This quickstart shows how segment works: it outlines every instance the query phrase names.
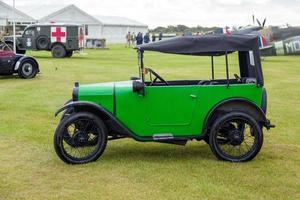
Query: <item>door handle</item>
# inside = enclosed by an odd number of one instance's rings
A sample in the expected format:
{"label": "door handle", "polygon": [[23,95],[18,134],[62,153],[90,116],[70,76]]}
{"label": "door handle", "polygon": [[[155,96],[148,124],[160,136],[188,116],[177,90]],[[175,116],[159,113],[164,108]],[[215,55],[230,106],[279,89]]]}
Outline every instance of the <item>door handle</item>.
{"label": "door handle", "polygon": [[196,95],[191,94],[190,97],[194,99],[198,98],[197,97]]}

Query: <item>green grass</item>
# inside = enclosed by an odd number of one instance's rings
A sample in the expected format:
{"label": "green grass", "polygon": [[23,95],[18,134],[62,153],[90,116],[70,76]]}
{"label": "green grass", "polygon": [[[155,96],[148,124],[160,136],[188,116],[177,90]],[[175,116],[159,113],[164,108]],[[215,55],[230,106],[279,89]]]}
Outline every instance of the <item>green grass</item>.
{"label": "green grass", "polygon": [[[277,127],[269,132],[265,131],[265,138],[263,147],[259,155],[251,162],[238,164],[218,161],[204,142],[189,142],[185,147],[153,143],[139,143],[129,139],[109,142],[106,150],[102,157],[96,162],[84,165],[73,166],[64,164],[56,155],[53,146],[53,135],[59,119],[54,117],[54,113],[66,100],[70,99],[74,82],[89,83],[128,80],[130,76],[138,75],[136,50],[126,49],[121,46],[112,46],[108,51],[87,50],[85,55],[76,55],[69,59],[52,59],[49,52],[29,52],[39,60],[42,72],[33,80],[23,80],[16,77],[0,77],[0,199],[112,199],[257,199],[300,199],[300,57],[270,57],[263,60],[263,68],[268,95],[268,116]],[[145,60],[146,66],[151,66],[167,79],[188,79],[210,78],[210,59],[205,57],[196,57],[165,55],[154,53],[145,53]],[[225,77],[224,61],[219,59],[216,62],[216,71],[217,77]],[[231,71],[236,71],[236,63],[234,55],[230,57]]]}

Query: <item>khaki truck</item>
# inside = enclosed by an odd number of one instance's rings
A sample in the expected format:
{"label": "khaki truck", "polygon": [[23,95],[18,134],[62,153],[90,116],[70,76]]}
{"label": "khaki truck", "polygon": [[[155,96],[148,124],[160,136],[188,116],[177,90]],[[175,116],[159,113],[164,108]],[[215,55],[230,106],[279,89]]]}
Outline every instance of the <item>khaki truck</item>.
{"label": "khaki truck", "polygon": [[[42,50],[51,51],[54,58],[72,57],[74,51],[79,50],[84,47],[84,27],[80,25],[60,24],[45,24],[43,25],[39,24],[28,26],[24,31],[22,35],[16,37],[16,52],[20,54],[25,54],[27,50],[33,50],[37,51]],[[13,49],[13,36],[9,36],[4,38],[5,43]]]}

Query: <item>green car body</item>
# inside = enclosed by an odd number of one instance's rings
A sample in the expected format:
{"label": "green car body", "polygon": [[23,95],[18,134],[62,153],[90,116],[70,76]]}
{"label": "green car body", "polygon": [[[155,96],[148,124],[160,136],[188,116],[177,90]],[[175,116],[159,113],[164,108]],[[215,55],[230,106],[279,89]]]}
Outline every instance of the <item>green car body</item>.
{"label": "green car body", "polygon": [[[65,111],[54,136],[55,149],[59,157],[67,163],[79,164],[94,161],[102,154],[106,146],[106,141],[125,138],[132,138],[138,141],[150,141],[173,144],[184,145],[190,140],[205,140],[210,146],[213,152],[219,159],[234,162],[248,161],[254,158],[260,150],[263,142],[263,127],[269,129],[274,127],[266,117],[267,103],[267,96],[263,80],[258,44],[258,38],[254,36],[214,36],[188,37],[182,37],[144,45],[138,47],[139,78],[133,78],[129,81],[80,85],[76,82],[73,91],[73,99],[65,104],[56,114]],[[143,55],[146,50],[186,55],[205,56],[211,56],[212,66],[212,78],[208,80],[178,80],[166,81],[152,69],[144,67]],[[214,79],[214,56],[224,56],[226,63],[226,79]],[[228,54],[238,52],[240,75],[235,74],[235,79],[229,79]],[[64,145],[68,145],[76,151],[94,146],[97,150],[79,158],[76,152],[74,156],[65,149]],[[149,82],[145,79],[149,73]],[[68,127],[73,127],[70,134]]]}
{"label": "green car body", "polygon": [[230,85],[228,88],[227,85],[212,85],[172,86],[163,87],[159,86],[146,86],[144,96],[133,92],[133,81],[123,81],[125,82],[105,83],[78,86],[78,101],[92,102],[102,107],[106,110],[131,131],[134,137],[147,140],[156,134],[170,134],[176,137],[200,137],[204,132],[205,121],[212,109],[225,100],[238,99],[251,102],[261,108],[262,95],[263,87],[257,87],[254,83],[239,85]]}

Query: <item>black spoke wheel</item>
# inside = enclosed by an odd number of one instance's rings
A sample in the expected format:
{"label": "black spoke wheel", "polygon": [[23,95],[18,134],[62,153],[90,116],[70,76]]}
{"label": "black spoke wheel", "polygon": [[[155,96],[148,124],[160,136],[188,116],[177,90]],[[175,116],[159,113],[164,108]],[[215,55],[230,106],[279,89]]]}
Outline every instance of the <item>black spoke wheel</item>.
{"label": "black spoke wheel", "polygon": [[98,159],[102,154],[106,148],[107,140],[107,130],[102,120],[94,114],[85,112],[76,113],[61,121],[59,125],[56,130],[54,138],[54,144],[55,150],[57,154],[64,162],[72,164],[80,164],[94,161]]}
{"label": "black spoke wheel", "polygon": [[239,162],[248,161],[254,158],[259,152],[262,146],[263,142],[263,135],[261,127],[254,118],[249,115],[245,113],[239,112],[232,112],[222,116],[217,119],[212,128],[210,134],[209,139],[209,143],[212,151],[216,156],[218,158],[222,160],[234,162]]}

